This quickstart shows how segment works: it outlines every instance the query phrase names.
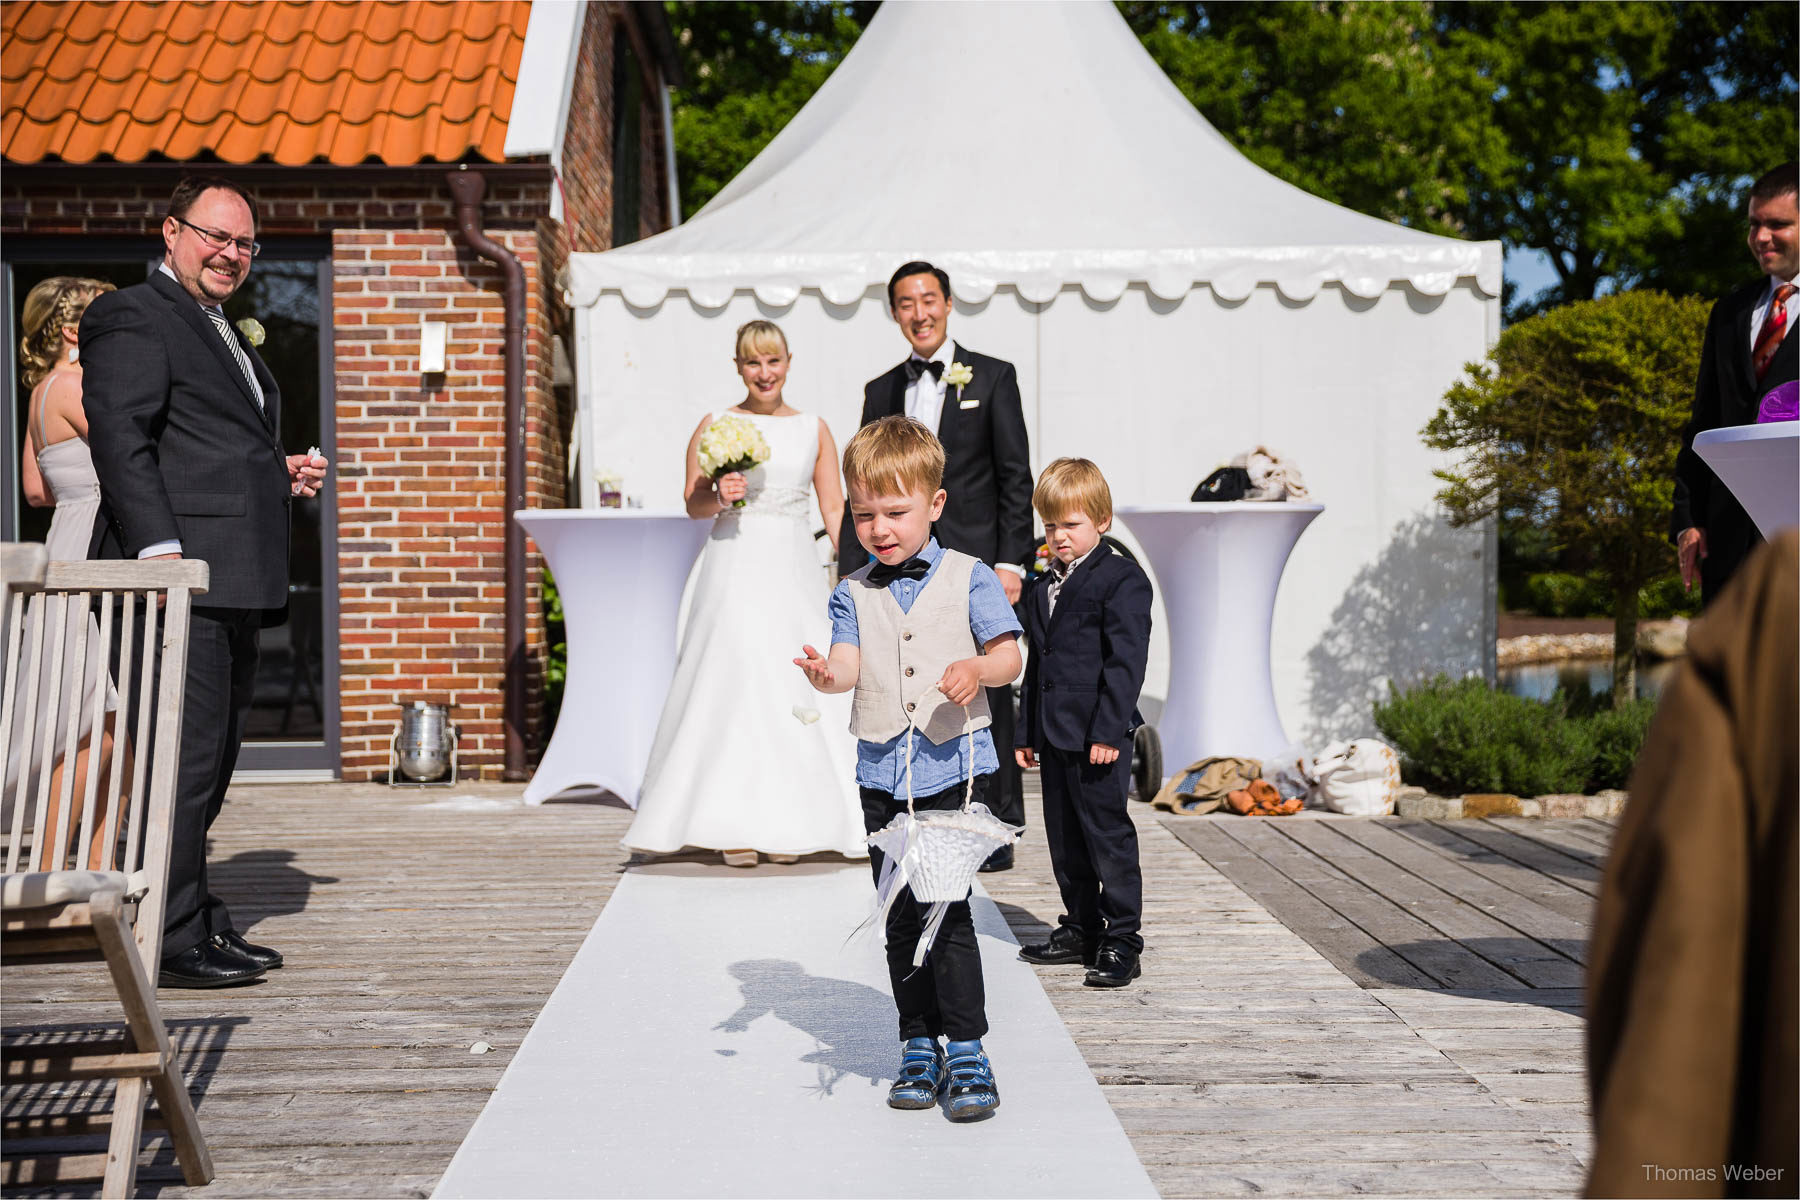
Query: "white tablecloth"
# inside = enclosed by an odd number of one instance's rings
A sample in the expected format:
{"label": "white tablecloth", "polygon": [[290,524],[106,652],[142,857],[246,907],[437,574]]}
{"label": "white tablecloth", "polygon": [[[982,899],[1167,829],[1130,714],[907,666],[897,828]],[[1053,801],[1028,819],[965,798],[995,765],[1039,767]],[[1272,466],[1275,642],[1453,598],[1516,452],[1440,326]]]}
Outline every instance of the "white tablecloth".
{"label": "white tablecloth", "polygon": [[532,805],[574,788],[605,788],[635,807],[661,708],[673,675],[677,649],[677,624],[683,587],[712,523],[679,512],[605,509],[520,511],[516,519],[539,546],[557,583],[565,618],[567,673],[559,723],[523,798]]}
{"label": "white tablecloth", "polygon": [[1766,539],[1784,527],[1800,524],[1800,422],[1778,422],[1763,424],[1718,428],[1697,433],[1693,445],[1696,452],[1733,493]]}
{"label": "white tablecloth", "polygon": [[1286,561],[1302,532],[1324,509],[1318,504],[1241,501],[1119,508],[1118,514],[1145,552],[1168,617],[1170,645],[1170,673],[1166,705],[1156,727],[1163,746],[1165,770],[1171,774],[1202,758],[1221,755],[1268,757],[1290,745],[1277,712],[1270,669],[1270,645],[1274,603]]}

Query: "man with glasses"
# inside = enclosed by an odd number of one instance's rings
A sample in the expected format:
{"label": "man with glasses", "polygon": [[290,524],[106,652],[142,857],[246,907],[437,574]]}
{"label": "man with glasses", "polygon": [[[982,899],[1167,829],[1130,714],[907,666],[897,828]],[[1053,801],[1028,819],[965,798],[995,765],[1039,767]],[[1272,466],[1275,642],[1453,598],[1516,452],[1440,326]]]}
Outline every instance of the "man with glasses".
{"label": "man with glasses", "polygon": [[260,628],[281,619],[287,598],[290,500],[316,494],[328,467],[323,457],[286,453],[280,442],[279,389],[252,345],[226,319],[220,306],[245,282],[257,251],[255,202],[246,190],[224,178],[190,176],[174,189],[162,227],[165,260],[145,283],[110,293],[87,309],[79,328],[89,440],[103,496],[91,558],[202,558],[210,564],[210,589],[192,612],[160,987],[223,987],[247,982],[282,964],[279,952],[247,942],[234,928],[225,906],[207,887],[206,833],[221,809],[251,705]]}

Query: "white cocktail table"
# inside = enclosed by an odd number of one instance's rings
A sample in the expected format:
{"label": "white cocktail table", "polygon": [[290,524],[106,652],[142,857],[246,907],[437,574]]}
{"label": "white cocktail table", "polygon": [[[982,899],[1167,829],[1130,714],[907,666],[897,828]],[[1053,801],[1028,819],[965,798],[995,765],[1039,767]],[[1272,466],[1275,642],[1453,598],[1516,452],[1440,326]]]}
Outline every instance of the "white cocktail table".
{"label": "white cocktail table", "polygon": [[1145,552],[1167,614],[1170,649],[1169,695],[1157,726],[1166,772],[1173,775],[1201,758],[1226,755],[1265,758],[1290,745],[1276,709],[1270,665],[1273,607],[1286,561],[1303,531],[1325,508],[1317,504],[1239,501],[1122,507],[1116,511]]}
{"label": "white cocktail table", "polygon": [[1718,428],[1696,434],[1692,447],[1739,501],[1766,539],[1784,527],[1800,524],[1800,423],[1792,421]]}
{"label": "white cocktail table", "polygon": [[603,788],[635,808],[659,716],[676,665],[679,606],[687,577],[712,525],[710,521],[692,519],[683,512],[624,509],[520,510],[515,518],[537,544],[556,580],[564,615],[567,657],[565,688],[558,724],[523,798],[532,805],[574,788]]}

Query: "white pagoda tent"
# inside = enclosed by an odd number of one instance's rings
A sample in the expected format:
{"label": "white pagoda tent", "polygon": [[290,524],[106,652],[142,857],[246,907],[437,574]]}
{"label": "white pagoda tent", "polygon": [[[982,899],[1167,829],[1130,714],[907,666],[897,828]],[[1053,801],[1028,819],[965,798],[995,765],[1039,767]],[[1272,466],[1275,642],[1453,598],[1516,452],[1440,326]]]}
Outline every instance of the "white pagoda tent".
{"label": "white pagoda tent", "polygon": [[[1369,703],[1389,680],[1488,670],[1494,639],[1492,536],[1447,528],[1432,501],[1440,459],[1417,436],[1447,388],[1498,336],[1501,247],[1429,235],[1349,211],[1274,178],[1237,152],[1173,87],[1109,3],[888,2],[811,103],[700,214],[672,231],[606,253],[571,255],[565,291],[576,312],[581,490],[587,504],[603,471],[651,508],[679,507],[684,444],[700,418],[742,398],[730,361],[736,326],[761,316],[782,324],[795,354],[787,399],[825,418],[841,446],[856,429],[864,384],[908,352],[885,307],[885,281],[900,262],[924,257],[951,274],[953,340],[1017,364],[1035,469],[1063,454],[1091,457],[1107,472],[1119,505],[1177,502],[1227,457],[1264,444],[1296,463],[1325,512],[1298,543],[1276,604],[1272,672],[1288,733],[1315,748],[1324,737],[1370,730]],[[1154,643],[1144,711],[1153,721],[1167,684],[1166,648]]]}

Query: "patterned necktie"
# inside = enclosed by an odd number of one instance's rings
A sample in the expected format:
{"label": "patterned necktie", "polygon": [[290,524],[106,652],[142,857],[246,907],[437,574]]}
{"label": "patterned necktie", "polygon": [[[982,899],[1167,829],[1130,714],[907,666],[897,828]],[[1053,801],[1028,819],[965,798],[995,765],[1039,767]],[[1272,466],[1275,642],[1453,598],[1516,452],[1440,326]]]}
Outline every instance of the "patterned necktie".
{"label": "patterned necktie", "polygon": [[1051,578],[1048,585],[1047,602],[1048,613],[1053,615],[1060,592],[1074,568],[1074,563],[1065,563],[1057,560],[1052,563],[1050,568]]}
{"label": "patterned necktie", "polygon": [[251,395],[256,398],[260,409],[263,404],[261,389],[256,382],[249,362],[221,311],[206,307],[205,312],[239,366],[249,387]]}
{"label": "patterned necktie", "polygon": [[1758,383],[1761,383],[1783,339],[1788,321],[1786,306],[1787,300],[1795,294],[1797,288],[1792,284],[1783,284],[1775,289],[1771,304],[1753,346],[1752,361]]}

